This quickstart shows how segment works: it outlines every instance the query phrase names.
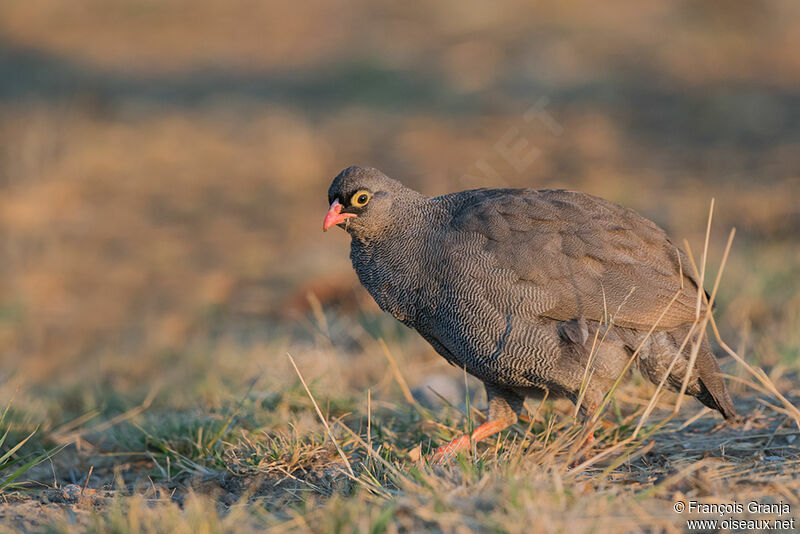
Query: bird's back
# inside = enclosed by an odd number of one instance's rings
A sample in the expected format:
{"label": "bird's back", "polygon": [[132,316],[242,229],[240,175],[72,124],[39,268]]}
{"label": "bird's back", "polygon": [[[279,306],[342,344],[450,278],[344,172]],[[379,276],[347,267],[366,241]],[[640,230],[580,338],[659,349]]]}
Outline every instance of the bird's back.
{"label": "bird's back", "polygon": [[[496,189],[467,191],[435,199],[449,206],[452,217],[446,233],[472,237],[480,250],[489,254],[498,268],[511,271],[515,279],[507,287],[513,293],[526,288],[538,289],[536,308],[540,315],[563,321],[581,317],[597,321],[613,314],[616,325],[646,330],[658,322],[657,329],[667,329],[692,322],[696,312],[698,284],[685,253],[673,244],[662,229],[635,212],[597,197],[582,193],[556,190],[518,190]],[[481,273],[475,268],[467,271],[478,276],[491,272],[485,268]]]}

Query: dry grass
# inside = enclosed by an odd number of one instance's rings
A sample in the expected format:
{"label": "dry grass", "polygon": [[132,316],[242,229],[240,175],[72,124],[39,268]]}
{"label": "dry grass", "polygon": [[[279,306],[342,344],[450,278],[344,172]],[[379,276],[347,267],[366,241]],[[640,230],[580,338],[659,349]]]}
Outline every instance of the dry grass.
{"label": "dry grass", "polygon": [[[360,0],[334,12],[320,3],[133,1],[62,3],[43,0],[0,5],[0,406],[15,398],[5,420],[11,427],[0,456],[35,432],[12,456],[32,458],[53,447],[67,447],[49,461],[30,470],[26,488],[1,495],[0,531],[247,532],[268,526],[276,531],[600,531],[608,523],[618,530],[683,531],[685,518],[671,511],[678,499],[798,502],[797,377],[800,352],[800,170],[798,6],[789,0],[755,8],[748,3],[642,2],[615,8],[510,1],[492,9],[475,6],[380,7]],[[638,378],[618,386],[596,428],[597,448],[582,450],[584,433],[565,400],[529,405],[530,417],[450,466],[432,468],[419,458],[474,424],[485,401],[477,383],[448,366],[422,340],[377,311],[351,273],[344,234],[319,232],[329,180],[340,168],[355,163],[375,165],[430,195],[476,186],[564,187],[586,191],[635,208],[690,244],[716,305],[715,317],[699,315],[698,329],[710,323],[739,410],[749,416],[745,425],[731,429],[690,398],[683,401]],[[521,172],[495,148],[512,131],[539,152]],[[716,197],[714,224],[705,234],[708,201]],[[737,234],[729,253],[723,244],[731,227]]]}

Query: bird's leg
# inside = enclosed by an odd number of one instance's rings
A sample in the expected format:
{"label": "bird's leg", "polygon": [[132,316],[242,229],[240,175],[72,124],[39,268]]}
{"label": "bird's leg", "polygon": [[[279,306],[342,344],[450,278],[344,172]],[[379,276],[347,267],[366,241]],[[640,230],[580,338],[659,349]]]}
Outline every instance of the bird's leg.
{"label": "bird's leg", "polygon": [[[579,416],[584,426],[590,425],[593,417],[599,408],[600,401],[588,392],[579,410]],[[574,467],[586,460],[592,451],[597,440],[594,434],[594,429],[588,433],[588,435],[577,446],[576,457],[570,466]]]}
{"label": "bird's leg", "polygon": [[518,413],[522,408],[524,399],[515,393],[486,384],[486,389],[489,402],[489,416],[486,422],[477,427],[470,435],[463,435],[438,448],[432,456],[431,463],[440,464],[446,463],[458,453],[469,449],[471,442],[477,442],[505,429],[516,422],[518,418]]}
{"label": "bird's leg", "polygon": [[[579,411],[582,424],[585,427],[591,424],[592,416],[595,412],[597,408],[590,408],[584,406],[583,405]],[[586,437],[581,445],[588,449],[593,445],[596,440],[594,434],[594,430],[591,430]]]}

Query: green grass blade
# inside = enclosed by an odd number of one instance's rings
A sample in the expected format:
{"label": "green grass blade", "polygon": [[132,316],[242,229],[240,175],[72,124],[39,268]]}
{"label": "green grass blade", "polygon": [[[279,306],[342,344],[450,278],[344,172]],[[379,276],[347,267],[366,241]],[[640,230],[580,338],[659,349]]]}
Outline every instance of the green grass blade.
{"label": "green grass blade", "polygon": [[4,490],[19,486],[19,484],[14,484],[13,481],[33,467],[50,458],[62,450],[66,446],[63,445],[45,452],[29,461],[18,468],[12,473],[1,481],[0,482],[0,494]]}
{"label": "green grass blade", "polygon": [[[16,445],[8,451],[2,456],[0,456],[0,469],[2,469],[4,462],[18,450],[35,434],[36,430],[35,430],[30,434],[23,440]],[[7,430],[6,434],[9,432]]]}

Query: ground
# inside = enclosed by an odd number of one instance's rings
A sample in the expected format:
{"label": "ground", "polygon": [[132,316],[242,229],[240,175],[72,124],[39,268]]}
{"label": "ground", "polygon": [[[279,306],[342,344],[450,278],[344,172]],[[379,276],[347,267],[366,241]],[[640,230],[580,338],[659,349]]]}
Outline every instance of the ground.
{"label": "ground", "polygon": [[[308,429],[255,429],[245,422],[260,418],[249,401],[240,404],[236,416],[194,422],[181,432],[165,421],[146,423],[140,429],[147,437],[142,453],[121,455],[114,446],[97,447],[101,434],[86,438],[82,452],[72,445],[38,470],[39,487],[7,494],[0,510],[5,530],[96,531],[248,531],[269,526],[279,530],[440,531],[476,530],[530,532],[532,524],[544,531],[595,532],[598,516],[624,530],[637,530],[645,525],[657,530],[682,531],[689,517],[716,517],[673,512],[675,502],[797,502],[800,451],[794,443],[800,431],[792,418],[756,400],[737,399],[746,422],[731,426],[697,404],[690,408],[695,415],[645,427],[645,435],[614,451],[614,446],[630,435],[635,416],[602,425],[597,445],[588,453],[569,452],[577,429],[561,402],[541,408],[530,425],[517,425],[494,442],[478,446],[476,457],[462,457],[453,465],[436,468],[416,459],[418,441],[426,454],[428,437],[452,437],[467,420],[457,415],[453,426],[429,421],[425,408],[411,410],[401,404],[375,403],[367,435],[366,398],[327,411],[336,442],[326,439],[322,425],[315,425],[312,401],[293,388],[272,401],[275,412],[291,411]],[[750,514],[743,517],[776,518],[775,514]],[[222,432],[207,439],[200,431],[215,432],[221,426]]]}

